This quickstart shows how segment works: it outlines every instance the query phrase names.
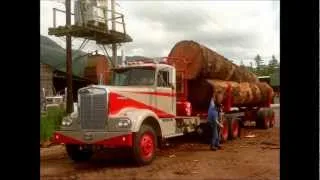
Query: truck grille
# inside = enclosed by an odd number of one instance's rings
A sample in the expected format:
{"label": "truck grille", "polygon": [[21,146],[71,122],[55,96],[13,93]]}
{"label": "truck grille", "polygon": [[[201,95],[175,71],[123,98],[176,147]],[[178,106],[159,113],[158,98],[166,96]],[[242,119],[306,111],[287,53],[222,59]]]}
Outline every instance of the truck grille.
{"label": "truck grille", "polygon": [[107,94],[105,90],[103,89],[93,88],[89,88],[91,89],[84,89],[79,92],[79,96],[80,108],[79,110],[81,127],[83,129],[104,129],[105,127],[105,122],[107,118],[106,114],[107,114],[106,110],[107,100]]}

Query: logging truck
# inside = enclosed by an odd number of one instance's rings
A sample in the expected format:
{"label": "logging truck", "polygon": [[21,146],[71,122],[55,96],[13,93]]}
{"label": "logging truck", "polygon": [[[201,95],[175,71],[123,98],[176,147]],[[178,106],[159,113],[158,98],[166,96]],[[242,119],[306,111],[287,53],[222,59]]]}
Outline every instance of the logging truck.
{"label": "logging truck", "polygon": [[[89,160],[93,153],[100,150],[114,148],[122,148],[129,149],[135,161],[140,165],[150,164],[155,158],[155,152],[157,147],[166,139],[183,135],[194,132],[204,136],[207,125],[207,112],[209,105],[210,97],[207,102],[203,102],[203,108],[195,107],[189,99],[198,94],[190,94],[190,80],[184,78],[185,74],[185,69],[176,67],[177,61],[186,61],[182,58],[167,57],[160,61],[148,62],[143,62],[135,61],[112,69],[112,82],[108,85],[91,85],[78,90],[78,96],[77,109],[68,116],[63,118],[61,128],[54,133],[54,138],[56,142],[65,144],[66,150],[69,157],[75,161],[82,161]],[[221,141],[223,142],[229,139],[234,139],[239,136],[240,128],[246,121],[254,121],[258,127],[269,128],[274,125],[274,113],[270,107],[272,96],[269,92],[267,101],[249,105],[234,104],[232,86],[228,85],[224,93],[223,108],[220,116],[223,127],[220,131]]]}

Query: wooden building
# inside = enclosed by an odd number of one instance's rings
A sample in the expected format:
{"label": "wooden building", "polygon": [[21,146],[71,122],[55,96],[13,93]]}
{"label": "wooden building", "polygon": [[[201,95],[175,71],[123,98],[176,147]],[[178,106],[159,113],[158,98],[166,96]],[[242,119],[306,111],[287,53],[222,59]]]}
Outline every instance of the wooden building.
{"label": "wooden building", "polygon": [[54,94],[53,77],[53,72],[54,70],[50,65],[46,64],[40,62],[40,89],[45,96],[53,96]]}

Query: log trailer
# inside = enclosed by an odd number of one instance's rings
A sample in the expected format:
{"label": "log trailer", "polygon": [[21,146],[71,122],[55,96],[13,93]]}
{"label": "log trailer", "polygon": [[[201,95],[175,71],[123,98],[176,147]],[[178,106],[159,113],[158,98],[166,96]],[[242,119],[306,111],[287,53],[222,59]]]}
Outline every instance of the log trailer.
{"label": "log trailer", "polygon": [[[169,138],[186,135],[187,133],[196,132],[203,134],[207,126],[207,113],[210,99],[204,103],[204,108],[197,108],[189,101],[190,97],[198,95],[194,93],[192,94],[188,91],[190,85],[189,80],[183,78],[186,71],[182,68],[176,69],[175,64],[187,59],[180,58],[168,57],[159,62],[141,62],[137,61],[129,64],[112,69],[112,80],[111,85],[91,85],[78,90],[78,97],[77,110],[64,118],[60,129],[54,133],[54,138],[56,142],[65,144],[66,150],[69,157],[76,162],[81,161],[89,160],[92,155],[95,151],[112,148],[124,148],[129,149],[138,165],[146,165],[151,163],[155,158],[156,149],[162,141]],[[260,104],[255,104],[251,106],[233,106],[231,86],[227,89],[223,104],[223,111],[220,117],[224,126],[221,131],[221,141],[223,142],[229,139],[236,139],[239,135],[240,126],[246,121],[254,121],[259,127],[268,128],[274,126],[274,114],[270,107],[272,96],[269,94],[269,100]]]}

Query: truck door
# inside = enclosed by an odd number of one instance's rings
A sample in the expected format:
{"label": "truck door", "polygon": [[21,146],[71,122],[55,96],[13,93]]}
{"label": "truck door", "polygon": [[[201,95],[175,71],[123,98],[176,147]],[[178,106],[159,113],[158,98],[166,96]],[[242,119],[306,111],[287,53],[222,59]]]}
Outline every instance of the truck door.
{"label": "truck door", "polygon": [[175,77],[174,72],[175,74],[174,69],[170,68],[160,69],[157,74],[157,83],[156,92],[157,96],[156,100],[156,104],[157,108],[163,113],[160,113],[160,117],[166,118],[173,117],[176,115],[176,105],[175,81],[173,77]]}
{"label": "truck door", "polygon": [[157,80],[156,93],[157,95],[155,99],[157,109],[160,110],[157,114],[161,118],[161,122],[164,136],[168,136],[175,135],[176,133],[176,120],[175,122],[176,108],[175,87],[173,88],[172,89],[171,85],[175,85],[175,81],[176,80],[171,77],[175,77],[173,68],[166,68],[164,69],[160,69],[157,74]]}

